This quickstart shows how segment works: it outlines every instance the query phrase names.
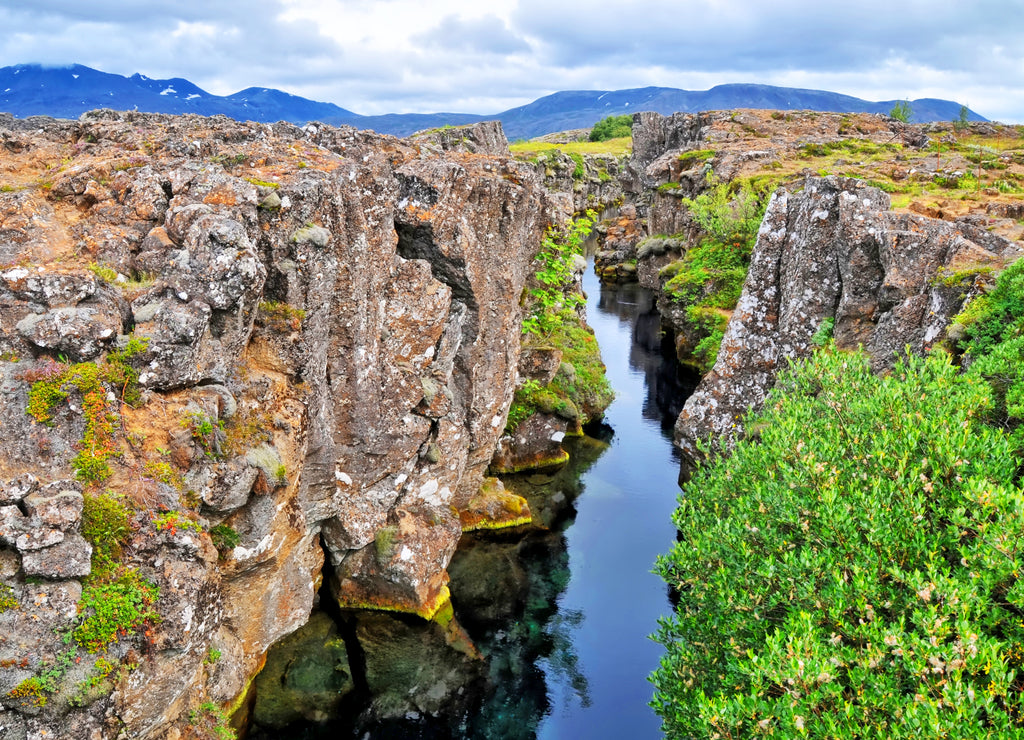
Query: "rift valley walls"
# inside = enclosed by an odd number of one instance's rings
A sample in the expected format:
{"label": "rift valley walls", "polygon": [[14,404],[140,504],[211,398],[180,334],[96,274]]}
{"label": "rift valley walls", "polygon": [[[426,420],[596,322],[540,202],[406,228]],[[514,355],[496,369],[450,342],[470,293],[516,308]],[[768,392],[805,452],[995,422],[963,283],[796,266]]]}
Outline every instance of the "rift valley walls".
{"label": "rift valley walls", "polygon": [[[78,122],[0,118],[0,429],[6,448],[0,462],[0,633],[0,726],[9,738],[31,736],[171,737],[191,718],[217,724],[220,711],[242,696],[268,646],[307,620],[326,557],[332,563],[330,591],[342,606],[371,606],[430,615],[447,600],[447,565],[461,533],[459,514],[478,492],[512,399],[519,353],[520,299],[546,223],[546,197],[530,169],[508,159],[504,137],[484,124],[455,141],[440,135],[411,142],[343,128],[235,123],[226,119],[113,113],[91,113]],[[104,596],[126,607],[99,626],[88,606]]]}

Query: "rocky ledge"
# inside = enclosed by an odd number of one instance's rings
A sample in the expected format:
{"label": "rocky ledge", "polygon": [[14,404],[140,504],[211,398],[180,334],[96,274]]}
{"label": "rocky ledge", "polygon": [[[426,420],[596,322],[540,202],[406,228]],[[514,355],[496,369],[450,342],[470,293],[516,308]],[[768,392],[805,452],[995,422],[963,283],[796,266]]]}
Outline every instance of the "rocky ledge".
{"label": "rocky ledge", "polygon": [[[411,142],[352,129],[96,111],[76,122],[0,117],[0,433],[6,441],[0,464],[0,735],[6,737],[187,737],[189,720],[215,723],[240,700],[270,645],[306,621],[324,572],[338,604],[401,610],[430,616],[447,600],[446,567],[464,527],[486,527],[489,514],[524,519],[521,500],[482,482],[512,400],[520,349],[521,295],[546,223],[546,197],[534,172],[510,160],[491,129]],[[138,615],[113,615],[113,632],[91,643],[82,625],[96,626],[102,593],[134,593]]]}
{"label": "rocky ledge", "polygon": [[892,212],[888,194],[857,179],[833,177],[809,177],[797,193],[781,189],[772,196],[759,232],[742,294],[729,322],[715,364],[686,403],[675,427],[675,440],[689,459],[699,458],[698,439],[727,445],[744,431],[741,418],[747,410],[759,408],[787,361],[811,355],[815,335],[825,327],[840,349],[865,348],[876,370],[886,370],[907,350],[920,355],[946,342],[951,320],[971,297],[991,283],[994,272],[1024,254],[1024,246],[989,231],[984,217],[945,221],[914,214]]}

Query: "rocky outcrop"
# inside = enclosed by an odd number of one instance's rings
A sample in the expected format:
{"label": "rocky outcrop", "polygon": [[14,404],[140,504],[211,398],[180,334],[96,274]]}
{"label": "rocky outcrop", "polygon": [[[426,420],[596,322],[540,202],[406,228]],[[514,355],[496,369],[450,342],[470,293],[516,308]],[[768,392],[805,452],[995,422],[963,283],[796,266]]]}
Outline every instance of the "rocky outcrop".
{"label": "rocky outcrop", "polygon": [[637,260],[636,247],[643,234],[643,223],[638,219],[636,207],[630,204],[621,207],[615,217],[606,219],[601,225],[602,233],[600,249],[595,255],[594,269],[603,282],[632,282],[637,280]]}
{"label": "rocky outcrop", "polygon": [[[12,735],[175,737],[190,711],[206,700],[228,709],[242,696],[269,646],[307,620],[326,557],[331,562],[331,592],[342,607],[371,606],[430,615],[447,599],[447,566],[462,531],[460,510],[481,518],[505,498],[483,501],[478,494],[512,398],[519,352],[520,299],[546,220],[543,190],[531,170],[504,157],[469,153],[444,141],[429,146],[317,123],[303,127],[99,111],[76,122],[0,120],[0,252],[9,262],[0,275],[0,433],[10,442],[0,463],[0,478],[12,492],[27,473],[39,479],[33,491],[4,505],[0,576],[20,606],[0,614],[5,633],[18,633],[28,616],[39,625],[36,638],[0,643],[1,727]],[[67,482],[75,469],[88,490],[109,489],[133,510],[123,563],[160,588],[156,621],[145,636],[125,636],[109,656],[139,667],[110,675],[114,692],[77,711],[58,701],[34,707],[8,693],[61,660],[65,648],[53,631],[71,629],[89,557],[75,512],[82,486]],[[69,366],[95,380],[101,388],[64,380],[47,424],[26,413],[33,383],[62,376]],[[102,419],[105,471],[83,474],[78,455]],[[482,129],[473,148],[493,151],[492,137]]]}
{"label": "rocky outcrop", "polygon": [[833,320],[836,346],[844,350],[864,346],[877,370],[888,369],[906,348],[919,355],[944,341],[951,317],[958,313],[986,268],[999,267],[1021,255],[1021,246],[990,233],[973,219],[951,222],[889,211],[888,195],[857,180],[832,177],[808,178],[799,192],[777,191],[772,198],[759,233],[743,293],[729,323],[715,366],[688,400],[675,426],[675,441],[690,459],[698,457],[697,440],[711,438],[726,445],[743,431],[742,414],[761,405],[787,360],[808,356],[813,348],[811,339],[827,320]]}
{"label": "rocky outcrop", "polygon": [[426,147],[435,147],[440,151],[455,151],[506,157],[510,156],[509,147],[500,121],[487,121],[463,126],[448,126],[419,132],[408,138],[415,144]]}
{"label": "rocky outcrop", "polygon": [[553,194],[571,195],[571,207],[567,211],[580,213],[592,208],[598,213],[621,202],[624,194],[620,180],[626,163],[626,158],[610,155],[568,154],[557,148],[540,153],[530,160],[538,175],[542,176],[545,187]]}

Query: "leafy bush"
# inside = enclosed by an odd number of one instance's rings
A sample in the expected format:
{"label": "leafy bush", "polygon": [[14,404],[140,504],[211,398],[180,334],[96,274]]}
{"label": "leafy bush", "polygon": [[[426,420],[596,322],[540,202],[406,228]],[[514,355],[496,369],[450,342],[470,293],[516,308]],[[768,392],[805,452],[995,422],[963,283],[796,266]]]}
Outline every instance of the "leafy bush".
{"label": "leafy bush", "polygon": [[656,637],[668,650],[654,676],[656,708],[668,737],[741,738],[764,736],[823,738],[1024,737],[1021,664],[1024,660],[1024,585],[1019,581],[1024,559],[1017,544],[1024,538],[1024,501],[1014,479],[1017,462],[1005,433],[983,422],[992,402],[985,382],[959,372],[941,352],[927,359],[907,358],[888,377],[874,377],[864,353],[844,354],[827,348],[781,377],[762,413],[746,421],[748,429],[761,429],[759,438],[739,442],[733,454],[700,468],[686,488],[674,517],[681,538],[670,554],[659,559],[658,572],[681,596],[674,617],[663,620]]}
{"label": "leafy bush", "polygon": [[209,533],[214,545],[218,551],[221,559],[225,558],[230,551],[237,547],[240,541],[240,535],[234,528],[229,525],[223,523],[210,528]]}
{"label": "leafy bush", "polygon": [[81,396],[85,425],[79,451],[71,461],[77,478],[87,483],[98,483],[111,476],[108,459],[119,454],[116,444],[115,423],[119,420],[108,402],[108,386],[120,391],[122,402],[133,404],[139,402],[138,373],[129,361],[147,349],[149,339],[132,337],[123,349],[109,353],[105,361],[99,364],[92,362],[69,364],[50,361],[32,371],[27,371],[20,377],[32,383],[29,391],[26,412],[43,424],[52,425],[54,410],[58,404],[68,399],[70,388],[75,388]]}
{"label": "leafy bush", "polygon": [[588,139],[592,142],[598,142],[618,138],[631,136],[632,124],[632,115],[626,114],[627,115],[609,116],[596,123],[591,132]]}
{"label": "leafy bush", "polygon": [[767,200],[767,193],[754,187],[749,181],[743,182],[735,192],[727,182],[714,183],[713,176],[709,175],[709,188],[693,199],[685,199],[681,202],[688,207],[694,220],[711,240],[723,242],[733,239],[737,234],[745,242],[751,242],[755,239],[763,217]]}
{"label": "leafy bush", "polygon": [[995,402],[992,419],[1012,430],[1018,450],[1024,449],[1024,321],[1024,260],[1019,260],[1001,272],[993,291],[976,297],[953,322],[964,326],[964,336],[959,345],[971,360],[969,371],[971,375],[985,379],[991,386]]}
{"label": "leafy bush", "polygon": [[147,621],[159,619],[153,607],[159,595],[159,588],[142,577],[134,570],[126,570],[117,577],[103,582],[91,582],[84,587],[78,607],[82,618],[70,634],[70,638],[91,653],[99,652],[122,636],[131,633]]}

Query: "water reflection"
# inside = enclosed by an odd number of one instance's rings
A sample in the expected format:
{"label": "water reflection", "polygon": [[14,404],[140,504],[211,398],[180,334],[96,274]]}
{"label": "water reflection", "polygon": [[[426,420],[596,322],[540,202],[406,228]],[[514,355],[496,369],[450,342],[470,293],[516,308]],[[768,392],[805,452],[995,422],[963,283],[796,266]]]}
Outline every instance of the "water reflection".
{"label": "water reflection", "polygon": [[[506,477],[505,486],[528,499],[535,521],[529,529],[466,534],[449,568],[454,619],[440,624],[384,613],[351,612],[333,615],[338,634],[326,628],[322,619],[313,620],[315,634],[304,648],[321,654],[315,661],[294,653],[282,657],[275,646],[257,685],[257,706],[251,738],[482,738],[486,740],[523,740],[556,738],[659,737],[658,719],[646,705],[651,693],[646,678],[656,666],[660,651],[647,637],[670,608],[662,581],[650,573],[656,555],[668,550],[675,535],[669,516],[675,505],[677,464],[670,441],[672,424],[694,382],[676,364],[670,339],[663,338],[652,295],[635,286],[601,286],[588,277],[589,312],[617,397],[603,424],[589,430],[593,436],[569,441],[571,462],[554,473]],[[302,719],[270,720],[260,705],[301,707]],[[324,699],[280,697],[280,687],[292,690],[305,685]],[[343,642],[348,651],[348,675],[338,675],[346,662],[338,656]],[[340,702],[324,685],[349,690]]]}
{"label": "water reflection", "polygon": [[657,310],[655,294],[633,283],[623,285],[601,286],[596,308],[604,315],[617,317],[624,328],[630,331],[631,342],[628,360],[631,368],[642,373],[646,394],[641,410],[643,418],[657,422],[670,439],[674,424],[685,402],[700,380],[699,374],[674,362],[674,347],[671,334],[662,330],[661,317]]}

